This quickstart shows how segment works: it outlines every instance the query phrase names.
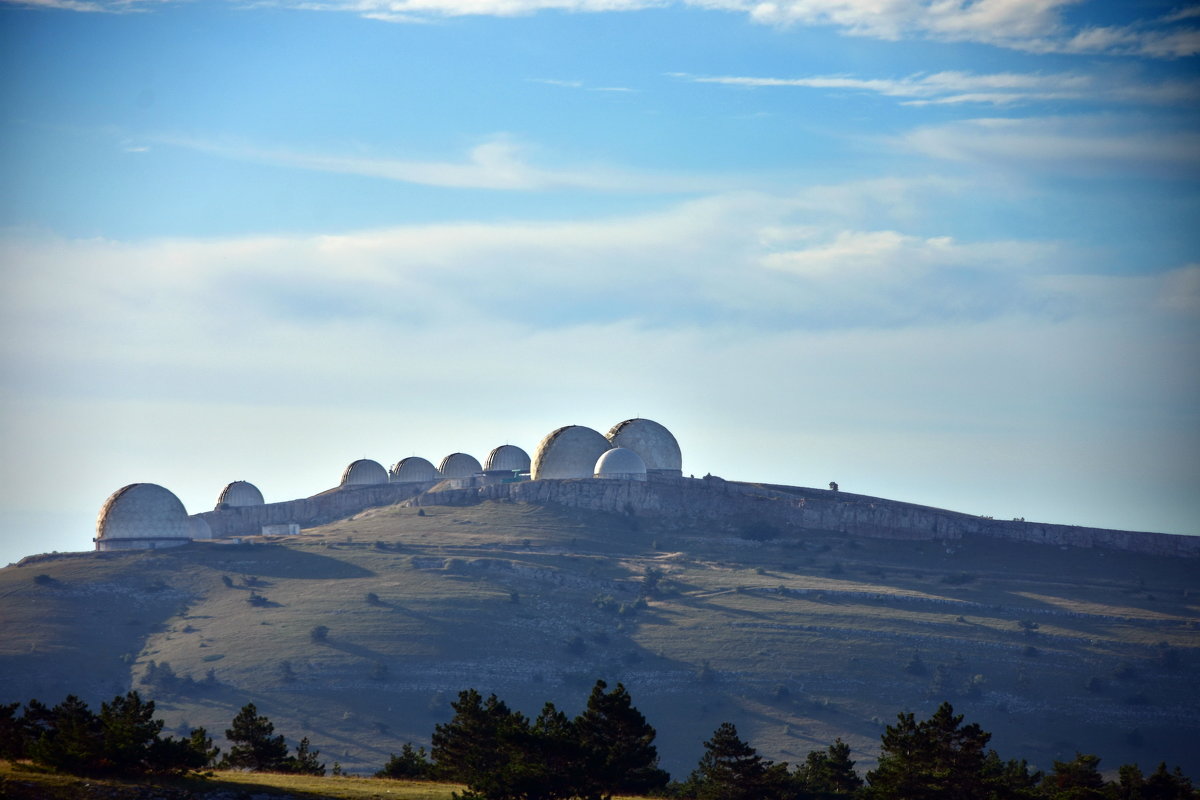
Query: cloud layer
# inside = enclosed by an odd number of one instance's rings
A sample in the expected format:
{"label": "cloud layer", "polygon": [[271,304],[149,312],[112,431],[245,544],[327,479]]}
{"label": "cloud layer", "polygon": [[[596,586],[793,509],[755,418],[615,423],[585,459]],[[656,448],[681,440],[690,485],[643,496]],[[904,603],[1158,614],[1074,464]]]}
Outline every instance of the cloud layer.
{"label": "cloud layer", "polygon": [[[414,23],[455,16],[518,16],[550,11],[581,13],[629,12],[675,5],[743,14],[753,21],[774,26],[829,26],[847,35],[887,40],[918,39],[980,43],[1038,53],[1125,55],[1165,59],[1186,58],[1200,53],[1200,29],[1195,24],[1197,7],[1187,7],[1164,16],[1130,19],[1120,24],[1102,25],[1072,24],[1065,19],[1067,10],[1080,5],[1079,0],[810,0],[684,0],[674,3],[658,0],[281,0],[280,5],[302,11],[346,12],[385,22]],[[147,10],[168,0],[1,0],[10,4],[72,11],[122,13]]]}

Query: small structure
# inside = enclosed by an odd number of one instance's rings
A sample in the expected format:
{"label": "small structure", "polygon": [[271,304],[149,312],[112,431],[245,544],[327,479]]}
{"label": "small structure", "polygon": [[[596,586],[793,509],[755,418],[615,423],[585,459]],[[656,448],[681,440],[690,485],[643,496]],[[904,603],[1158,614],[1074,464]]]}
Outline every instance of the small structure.
{"label": "small structure", "polygon": [[235,481],[228,484],[219,495],[215,509],[255,506],[264,505],[264,497],[257,487],[245,481]]}
{"label": "small structure", "polygon": [[640,418],[634,418],[619,423],[609,430],[607,438],[613,447],[627,448],[638,454],[645,464],[647,473],[675,477],[682,477],[682,467],[681,453],[678,443],[673,434],[664,426],[652,420]]}
{"label": "small structure", "polygon": [[630,449],[619,447],[604,452],[595,464],[594,478],[647,481],[647,467],[643,460],[637,453]]}
{"label": "small structure", "polygon": [[192,540],[192,529],[186,510],[181,502],[173,493],[161,486],[150,483],[135,483],[123,487],[112,494],[103,505],[97,518],[95,548],[100,551],[150,549],[183,545]]}
{"label": "small structure", "polygon": [[403,459],[396,463],[390,470],[390,481],[394,483],[413,483],[437,481],[441,476],[437,468],[429,461],[420,457],[412,456]]}
{"label": "small structure", "polygon": [[553,479],[590,478],[594,473],[594,467],[601,454],[611,448],[609,441],[597,431],[583,426],[572,425],[557,429],[546,436],[539,444],[532,461],[531,476],[532,480]]}
{"label": "small structure", "polygon": [[359,459],[347,466],[343,473],[340,484],[342,488],[358,486],[388,484],[388,472],[382,465],[375,461],[368,459]]}
{"label": "small structure", "polygon": [[481,473],[483,469],[478,460],[465,453],[454,453],[444,458],[438,469],[443,478],[460,478],[469,477]]}

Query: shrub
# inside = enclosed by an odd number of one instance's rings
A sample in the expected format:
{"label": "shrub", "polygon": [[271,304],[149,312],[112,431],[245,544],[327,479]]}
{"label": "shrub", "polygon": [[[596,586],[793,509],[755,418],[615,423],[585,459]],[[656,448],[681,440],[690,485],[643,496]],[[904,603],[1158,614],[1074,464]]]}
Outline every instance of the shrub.
{"label": "shrub", "polygon": [[395,779],[421,780],[431,777],[434,765],[429,761],[425,748],[414,749],[412,743],[406,743],[399,755],[393,753],[382,769],[375,773],[375,777]]}
{"label": "shrub", "polygon": [[321,643],[327,641],[329,629],[326,625],[318,625],[310,630],[310,640],[316,643]]}

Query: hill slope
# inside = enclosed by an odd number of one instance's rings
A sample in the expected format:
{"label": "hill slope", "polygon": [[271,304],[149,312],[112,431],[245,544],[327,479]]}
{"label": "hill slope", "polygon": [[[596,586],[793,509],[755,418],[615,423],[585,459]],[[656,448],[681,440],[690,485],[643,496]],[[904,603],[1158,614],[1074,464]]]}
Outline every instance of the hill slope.
{"label": "hill slope", "polygon": [[1194,560],[986,539],[896,541],[809,530],[760,543],[703,525],[561,507],[487,502],[460,507],[384,506],[271,543],[195,545],[151,552],[67,554],[32,558],[0,571],[0,699],[57,701],[71,691],[95,703],[132,687],[153,695],[169,728],[203,725],[220,733],[242,704],[253,700],[293,741],[307,735],[327,759],[359,772],[377,768],[406,741],[424,743],[458,691],[473,686],[534,714],[546,699],[574,714],[596,677],[625,683],[658,732],[664,766],[678,777],[694,767],[702,740],[726,719],[771,758],[794,761],[841,735],[868,767],[883,729],[901,709],[927,713],[943,698],[996,734],[992,744],[1006,757],[1026,757],[1043,766],[1082,749],[1103,755],[1105,765],[1165,759],[1196,775],[1200,762],[1193,745],[1200,730],[1200,585]]}

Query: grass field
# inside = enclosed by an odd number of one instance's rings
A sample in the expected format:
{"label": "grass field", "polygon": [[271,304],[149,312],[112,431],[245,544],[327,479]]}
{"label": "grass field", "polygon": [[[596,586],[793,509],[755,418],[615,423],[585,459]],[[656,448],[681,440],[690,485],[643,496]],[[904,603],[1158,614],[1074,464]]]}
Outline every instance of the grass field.
{"label": "grass field", "polygon": [[[492,692],[532,715],[549,699],[571,714],[579,711],[595,678],[624,682],[658,733],[664,766],[680,778],[696,764],[703,740],[726,719],[770,758],[795,762],[841,735],[865,769],[872,762],[883,728],[901,711],[931,712],[943,698],[996,735],[992,743],[1004,757],[1025,757],[1044,767],[1079,750],[1101,754],[1106,768],[1136,759],[1152,769],[1162,758],[1200,774],[1200,758],[1192,744],[1200,733],[1200,572],[1191,561],[998,541],[910,542],[818,533],[761,543],[607,514],[503,503],[465,507],[381,508],[274,543],[192,546],[153,552],[52,556],[0,571],[0,702],[37,698],[54,703],[71,691],[95,703],[132,687],[154,696],[170,731],[203,725],[219,736],[242,703],[255,702],[293,742],[308,735],[324,761],[355,772],[373,772],[407,741],[426,745],[435,724],[449,719],[448,702],[466,687]],[[177,678],[144,683],[151,662],[168,664]]]}
{"label": "grass field", "polygon": [[0,760],[0,796],[17,800],[84,800],[90,797],[112,798],[115,792],[127,789],[130,797],[139,797],[138,788],[153,786],[186,793],[234,793],[251,792],[257,795],[285,794],[299,800],[326,798],[334,800],[450,800],[454,792],[462,792],[464,787],[457,784],[418,782],[352,777],[321,777],[223,771],[214,771],[206,777],[166,778],[134,780],[85,778],[51,773],[24,762],[14,763]]}

